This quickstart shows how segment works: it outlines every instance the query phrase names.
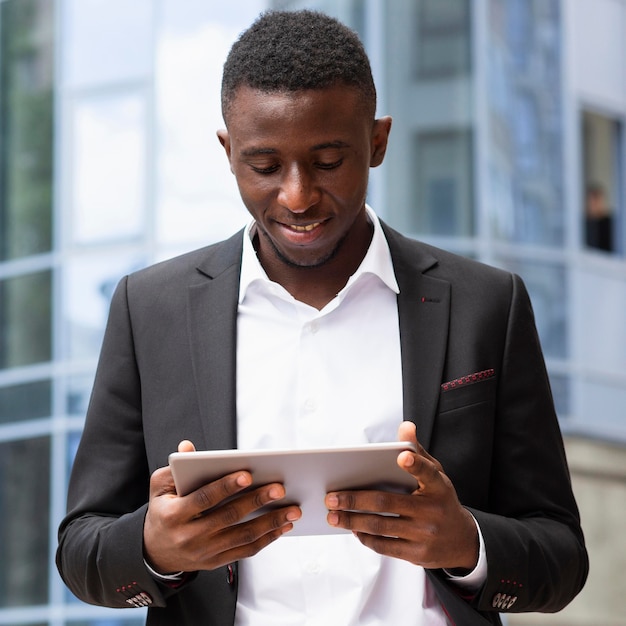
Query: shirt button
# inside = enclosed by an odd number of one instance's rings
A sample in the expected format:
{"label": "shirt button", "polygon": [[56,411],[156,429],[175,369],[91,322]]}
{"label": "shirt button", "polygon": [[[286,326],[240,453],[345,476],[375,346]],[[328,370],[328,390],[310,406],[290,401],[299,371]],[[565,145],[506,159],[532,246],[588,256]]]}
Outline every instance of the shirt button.
{"label": "shirt button", "polygon": [[320,573],[321,569],[319,562],[315,561],[311,561],[309,562],[308,562],[305,569],[307,574],[316,575]]}
{"label": "shirt button", "polygon": [[316,403],[314,399],[313,398],[309,398],[305,400],[304,405],[305,410],[309,412],[315,411],[316,407]]}

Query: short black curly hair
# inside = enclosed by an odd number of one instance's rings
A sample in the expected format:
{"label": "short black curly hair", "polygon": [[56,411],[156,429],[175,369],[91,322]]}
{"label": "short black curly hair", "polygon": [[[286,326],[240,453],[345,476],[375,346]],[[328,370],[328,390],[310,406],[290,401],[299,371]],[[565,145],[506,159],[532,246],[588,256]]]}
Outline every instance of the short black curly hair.
{"label": "short black curly hair", "polygon": [[222,110],[225,122],[236,91],[242,85],[268,92],[321,89],[341,84],[357,88],[362,94],[366,112],[374,118],[376,106],[376,91],[367,54],[357,34],[339,21],[323,13],[309,10],[294,11],[269,11],[262,13],[252,25],[242,33],[231,49],[224,65],[221,96]]}

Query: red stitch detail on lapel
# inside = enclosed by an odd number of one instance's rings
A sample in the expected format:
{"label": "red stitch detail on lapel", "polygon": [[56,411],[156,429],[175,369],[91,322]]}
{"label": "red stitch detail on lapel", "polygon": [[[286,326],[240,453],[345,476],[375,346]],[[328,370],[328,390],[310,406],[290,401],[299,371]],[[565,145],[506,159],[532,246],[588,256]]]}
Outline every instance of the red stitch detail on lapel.
{"label": "red stitch detail on lapel", "polygon": [[474,373],[442,384],[440,388],[444,391],[448,391],[452,389],[470,384],[493,377],[496,371],[492,368]]}

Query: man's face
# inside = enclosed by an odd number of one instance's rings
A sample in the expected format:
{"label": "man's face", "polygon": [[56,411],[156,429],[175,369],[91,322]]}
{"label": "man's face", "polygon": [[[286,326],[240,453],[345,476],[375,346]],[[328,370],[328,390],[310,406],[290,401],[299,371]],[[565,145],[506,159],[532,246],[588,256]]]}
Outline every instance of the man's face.
{"label": "man's face", "polygon": [[218,136],[226,151],[244,203],[256,222],[259,235],[259,257],[264,265],[269,264],[280,271],[280,266],[318,268],[333,260],[333,265],[363,249],[363,237],[370,237],[365,210],[365,205],[369,168],[381,164],[391,123],[390,118],[373,121],[361,103],[362,97],[358,90],[344,86],[294,92],[263,92],[245,86],[239,88],[228,112],[227,131],[219,131]]}

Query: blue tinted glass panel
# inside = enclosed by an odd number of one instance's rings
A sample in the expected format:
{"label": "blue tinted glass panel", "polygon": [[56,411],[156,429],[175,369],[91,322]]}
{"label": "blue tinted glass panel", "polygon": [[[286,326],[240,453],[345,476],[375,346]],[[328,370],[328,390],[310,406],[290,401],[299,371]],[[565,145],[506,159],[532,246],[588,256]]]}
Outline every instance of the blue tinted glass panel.
{"label": "blue tinted glass panel", "polygon": [[49,511],[50,499],[50,444],[48,436],[0,443],[0,509],[3,513],[0,518],[0,607],[15,607],[40,604],[48,602]]}
{"label": "blue tinted glass panel", "polygon": [[0,154],[0,261],[50,251],[52,238],[53,76],[53,36],[54,2],[50,0],[10,0],[0,3],[0,135],[2,143]]}
{"label": "blue tinted glass panel", "polygon": [[537,328],[543,349],[545,357],[564,358],[569,357],[567,340],[568,322],[567,316],[568,292],[565,269],[559,265],[531,261],[506,259],[500,260],[498,264],[508,270],[520,275],[524,281],[530,297],[534,311]]}
{"label": "blue tinted glass panel", "polygon": [[490,174],[487,180],[489,223],[495,238],[505,241],[562,247],[565,239],[565,220],[563,136],[564,112],[562,99],[561,54],[561,19],[558,0],[534,3],[523,0],[502,0],[488,3],[489,28],[485,45],[487,49],[487,166]]}
{"label": "blue tinted glass panel", "polygon": [[0,369],[21,366],[50,361],[52,345],[51,328],[51,284],[52,274],[49,270],[15,277],[0,282]]}
{"label": "blue tinted glass panel", "polygon": [[0,388],[0,423],[14,422],[45,417],[49,416],[51,412],[51,381],[45,380]]}

